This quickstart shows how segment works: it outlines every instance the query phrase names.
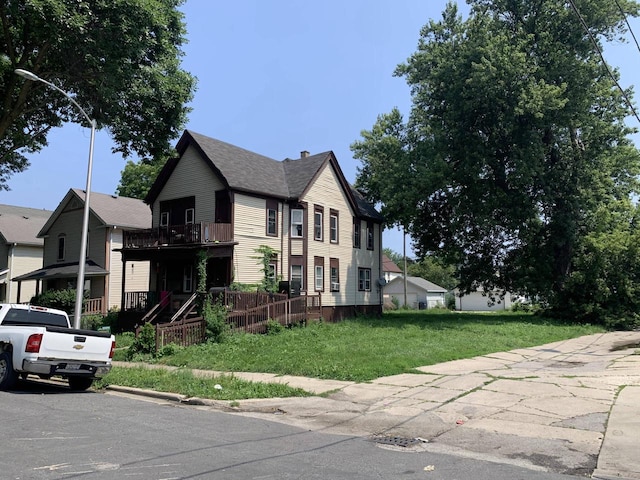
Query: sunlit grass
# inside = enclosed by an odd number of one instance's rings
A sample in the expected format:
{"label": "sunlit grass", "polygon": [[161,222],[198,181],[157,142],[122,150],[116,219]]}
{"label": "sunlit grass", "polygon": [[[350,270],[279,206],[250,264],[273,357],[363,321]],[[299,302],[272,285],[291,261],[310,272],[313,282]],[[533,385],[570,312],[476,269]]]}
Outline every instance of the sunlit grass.
{"label": "sunlit grass", "polygon": [[223,344],[204,344],[177,350],[176,354],[156,359],[158,363],[183,367],[227,371],[264,372],[353,381],[366,381],[383,376],[409,372],[418,367],[495,352],[538,345],[603,331],[603,327],[587,325],[571,325],[527,314],[501,313],[476,314],[421,311],[400,311],[385,314],[382,318],[368,317],[345,321],[336,324],[314,323],[308,326],[289,329],[275,335],[260,335],[240,334],[232,336]]}
{"label": "sunlit grass", "polygon": [[193,397],[223,400],[236,400],[252,398],[264,398],[306,396],[311,395],[300,388],[293,388],[283,384],[254,382],[242,380],[231,375],[220,375],[208,378],[197,377],[189,370],[170,371],[162,369],[151,369],[144,367],[126,367],[122,368],[114,367],[108,375],[95,383],[96,388],[103,388],[109,385],[114,385],[182,394],[188,397]]}

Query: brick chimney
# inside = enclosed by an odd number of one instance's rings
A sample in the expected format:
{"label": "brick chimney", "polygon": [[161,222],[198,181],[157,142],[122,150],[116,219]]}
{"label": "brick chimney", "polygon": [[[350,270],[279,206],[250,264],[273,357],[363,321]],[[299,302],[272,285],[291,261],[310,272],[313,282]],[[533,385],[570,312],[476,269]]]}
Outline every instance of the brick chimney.
{"label": "brick chimney", "polygon": [[309,152],[305,150],[304,150],[300,152],[300,157],[303,158],[307,158],[309,156]]}

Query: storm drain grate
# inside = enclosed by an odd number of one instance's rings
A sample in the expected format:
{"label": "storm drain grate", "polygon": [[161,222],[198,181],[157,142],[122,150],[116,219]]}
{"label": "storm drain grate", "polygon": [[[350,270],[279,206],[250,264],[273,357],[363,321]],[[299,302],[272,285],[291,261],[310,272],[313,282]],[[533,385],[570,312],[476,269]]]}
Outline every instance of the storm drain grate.
{"label": "storm drain grate", "polygon": [[377,436],[370,439],[374,442],[380,444],[396,446],[401,447],[410,447],[419,444],[423,443],[423,441],[419,439],[415,438],[410,438],[395,436]]}

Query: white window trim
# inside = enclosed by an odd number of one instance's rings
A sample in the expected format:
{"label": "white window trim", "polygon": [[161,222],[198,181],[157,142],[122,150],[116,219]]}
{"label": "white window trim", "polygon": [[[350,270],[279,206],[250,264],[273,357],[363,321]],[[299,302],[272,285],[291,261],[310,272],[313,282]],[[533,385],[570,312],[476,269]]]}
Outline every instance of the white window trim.
{"label": "white window trim", "polygon": [[[291,265],[291,282],[295,279],[300,279],[300,287],[301,291],[304,290],[304,282],[303,269],[302,265]],[[299,269],[300,274],[299,277],[295,275],[294,274],[294,268]]]}
{"label": "white window trim", "polygon": [[333,214],[331,215],[330,216],[330,242],[333,243],[338,243],[338,216],[339,215]]}
{"label": "white window trim", "polygon": [[160,225],[161,227],[165,227],[169,225],[169,212],[161,212],[160,217]]}
{"label": "white window trim", "polygon": [[324,282],[324,270],[323,266],[319,265],[315,265],[315,291],[319,291],[323,290]]}
{"label": "white window trim", "polygon": [[[300,238],[304,238],[304,226],[303,209],[291,209],[291,237]],[[298,234],[298,225],[300,226],[300,230],[301,234]]]}

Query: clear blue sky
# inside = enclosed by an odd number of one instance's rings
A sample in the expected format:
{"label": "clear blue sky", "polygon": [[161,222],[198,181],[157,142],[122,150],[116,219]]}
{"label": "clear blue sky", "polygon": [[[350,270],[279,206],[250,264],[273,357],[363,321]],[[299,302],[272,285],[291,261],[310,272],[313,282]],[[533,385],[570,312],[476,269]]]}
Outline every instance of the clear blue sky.
{"label": "clear blue sky", "polygon": [[[407,115],[411,104],[409,90],[403,78],[392,77],[393,69],[416,51],[420,28],[432,18],[439,19],[446,0],[327,0],[320,2],[293,0],[188,0],[181,9],[185,14],[188,42],[184,47],[183,67],[199,79],[186,128],[276,159],[297,158],[303,149],[315,153],[330,150],[334,152],[348,181],[354,182],[359,161],[353,159],[349,146],[359,138],[362,130],[371,128],[377,116],[397,107]],[[29,156],[31,164],[28,170],[9,178],[9,192],[0,191],[0,203],[54,210],[70,188],[85,188],[90,129],[71,124],[50,133],[48,146],[39,153]],[[107,132],[98,132],[95,143],[92,191],[111,194],[115,192],[125,160],[111,153],[112,144]],[[605,52],[608,63],[621,69],[623,88],[635,84],[639,73],[640,54],[634,43],[609,46]],[[402,233],[395,229],[384,233],[383,246],[402,254]],[[633,20],[634,33],[640,36],[640,22]],[[467,12],[466,3],[458,1],[462,12]]]}

